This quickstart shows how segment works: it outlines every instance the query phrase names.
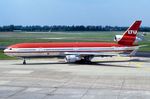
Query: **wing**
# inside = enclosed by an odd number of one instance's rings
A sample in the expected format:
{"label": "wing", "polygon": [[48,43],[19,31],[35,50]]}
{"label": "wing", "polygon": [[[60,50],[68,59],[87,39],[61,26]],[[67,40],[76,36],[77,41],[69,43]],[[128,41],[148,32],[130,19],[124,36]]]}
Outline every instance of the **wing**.
{"label": "wing", "polygon": [[66,52],[63,54],[68,55],[73,55],[84,56],[82,57],[87,56],[94,56],[107,57],[117,56],[119,54],[114,53],[110,53],[104,52],[106,53],[102,52],[97,52],[99,53],[95,52],[89,52],[91,53],[85,52]]}

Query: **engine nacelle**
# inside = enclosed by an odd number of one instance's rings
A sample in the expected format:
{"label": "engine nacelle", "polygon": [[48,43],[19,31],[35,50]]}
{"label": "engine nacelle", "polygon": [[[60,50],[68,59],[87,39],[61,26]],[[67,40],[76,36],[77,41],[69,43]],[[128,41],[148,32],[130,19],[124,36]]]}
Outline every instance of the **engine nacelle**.
{"label": "engine nacelle", "polygon": [[124,36],[122,35],[116,35],[114,39],[114,41],[118,41],[116,42],[120,41],[120,39]]}
{"label": "engine nacelle", "polygon": [[[116,42],[120,41],[120,39],[124,36],[122,35],[116,35],[114,39],[114,41],[118,41]],[[138,37],[135,38],[137,39],[133,42],[138,43],[140,41],[142,41],[142,39]]]}
{"label": "engine nacelle", "polygon": [[65,62],[72,63],[73,63],[81,60],[81,57],[76,55],[67,55],[65,59],[67,61]]}

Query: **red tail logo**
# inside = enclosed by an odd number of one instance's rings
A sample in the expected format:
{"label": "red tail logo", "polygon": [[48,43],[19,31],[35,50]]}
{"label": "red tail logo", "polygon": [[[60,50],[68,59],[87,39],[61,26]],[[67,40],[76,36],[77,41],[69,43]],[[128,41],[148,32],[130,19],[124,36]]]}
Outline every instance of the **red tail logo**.
{"label": "red tail logo", "polygon": [[127,29],[128,30],[124,32],[126,33],[124,33],[122,38],[118,41],[118,45],[119,44],[130,46],[133,45],[135,40],[136,40],[136,36],[137,34],[142,21],[135,21],[133,25],[132,25]]}

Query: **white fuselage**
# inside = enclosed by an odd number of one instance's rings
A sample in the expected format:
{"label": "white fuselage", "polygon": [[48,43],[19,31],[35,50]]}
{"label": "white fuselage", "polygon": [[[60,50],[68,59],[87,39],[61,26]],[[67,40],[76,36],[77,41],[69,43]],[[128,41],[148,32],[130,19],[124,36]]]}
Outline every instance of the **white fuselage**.
{"label": "white fuselage", "polygon": [[8,48],[4,50],[5,54],[9,56],[22,57],[37,57],[35,56],[39,57],[39,56],[43,57],[46,56],[44,57],[53,56],[65,56],[71,54],[77,54],[81,55],[79,54],[87,55],[85,54],[98,55],[96,56],[100,55],[104,55],[102,54],[106,55],[121,54],[125,52],[130,52],[132,51],[137,47],[133,46],[131,47],[78,47],[62,48],[12,48]]}

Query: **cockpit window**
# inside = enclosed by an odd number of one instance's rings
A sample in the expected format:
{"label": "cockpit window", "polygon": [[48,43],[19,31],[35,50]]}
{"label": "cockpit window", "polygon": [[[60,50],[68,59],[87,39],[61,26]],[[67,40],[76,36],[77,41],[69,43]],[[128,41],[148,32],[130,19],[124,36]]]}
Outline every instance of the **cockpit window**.
{"label": "cockpit window", "polygon": [[8,50],[12,50],[12,48],[8,48]]}

